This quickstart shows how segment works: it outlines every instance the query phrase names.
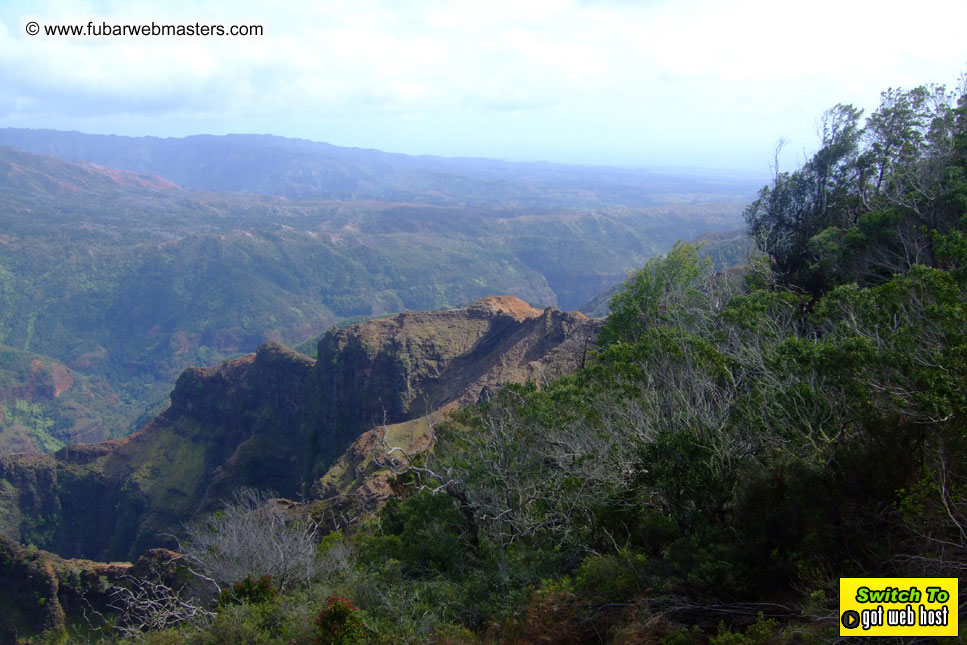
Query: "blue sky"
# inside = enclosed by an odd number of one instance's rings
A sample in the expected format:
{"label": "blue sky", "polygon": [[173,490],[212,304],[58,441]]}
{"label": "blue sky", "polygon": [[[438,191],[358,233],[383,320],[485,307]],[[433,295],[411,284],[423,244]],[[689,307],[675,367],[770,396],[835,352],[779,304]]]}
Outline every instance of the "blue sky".
{"label": "blue sky", "polygon": [[[201,133],[266,133],[397,152],[593,164],[710,168],[767,174],[775,140],[789,138],[784,164],[795,165],[814,144],[816,123],[823,110],[840,101],[872,109],[882,89],[934,82],[955,86],[967,63],[962,27],[967,23],[967,3],[959,1],[875,2],[864,0],[818,0],[794,3],[771,0],[714,1],[526,0],[459,1],[373,0],[294,2],[239,0],[204,2],[74,2],[33,0],[0,6],[0,126],[66,129],[133,135],[180,136]],[[262,25],[261,37],[77,37],[27,36],[24,26],[32,19],[41,25],[96,22],[185,24]]]}

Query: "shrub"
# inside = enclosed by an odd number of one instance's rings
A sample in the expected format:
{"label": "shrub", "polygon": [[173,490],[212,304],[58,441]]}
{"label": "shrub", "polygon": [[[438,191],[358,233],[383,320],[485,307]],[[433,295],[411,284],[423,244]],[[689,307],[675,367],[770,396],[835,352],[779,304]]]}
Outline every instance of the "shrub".
{"label": "shrub", "polygon": [[250,574],[242,580],[233,584],[231,588],[222,591],[219,598],[219,605],[224,606],[230,604],[260,604],[276,600],[280,594],[270,576],[262,576],[256,580]]}
{"label": "shrub", "polygon": [[623,552],[617,555],[594,554],[586,557],[575,573],[575,586],[578,591],[600,602],[621,602],[632,598],[645,590],[647,557],[642,554]]}
{"label": "shrub", "polygon": [[316,622],[318,627],[317,636],[314,642],[320,645],[338,645],[359,643],[365,641],[367,634],[366,627],[358,613],[358,609],[346,598],[334,596],[327,599],[327,607],[317,617]]}

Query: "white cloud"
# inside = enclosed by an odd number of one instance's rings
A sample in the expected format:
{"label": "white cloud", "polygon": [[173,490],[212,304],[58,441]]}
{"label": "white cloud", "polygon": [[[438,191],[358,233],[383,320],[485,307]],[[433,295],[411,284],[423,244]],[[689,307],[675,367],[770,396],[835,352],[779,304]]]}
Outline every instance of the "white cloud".
{"label": "white cloud", "polygon": [[[267,132],[403,151],[561,159],[569,161],[767,165],[770,142],[785,134],[808,146],[815,116],[838,100],[873,106],[879,91],[891,86],[952,81],[967,62],[960,31],[967,18],[967,5],[938,0],[909,3],[827,0],[793,4],[761,0],[638,2],[555,0],[376,0],[270,3],[252,0],[155,3],[137,0],[130,2],[22,2],[0,8],[0,124],[34,127],[85,128],[134,134],[182,135],[202,131]],[[265,36],[249,38],[82,38],[27,36],[23,27],[30,18],[41,23],[206,23],[263,25]]]}

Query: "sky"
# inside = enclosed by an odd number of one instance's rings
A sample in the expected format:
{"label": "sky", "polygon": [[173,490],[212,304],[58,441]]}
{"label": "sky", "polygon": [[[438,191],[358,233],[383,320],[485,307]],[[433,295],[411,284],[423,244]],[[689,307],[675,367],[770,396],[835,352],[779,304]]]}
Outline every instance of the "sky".
{"label": "sky", "polygon": [[[782,165],[796,166],[814,145],[821,112],[837,103],[850,103],[871,111],[883,89],[933,83],[956,87],[967,68],[967,3],[960,0],[879,1],[857,0],[776,1],[772,0],[316,0],[311,2],[248,0],[145,2],[137,0],[110,1],[2,0],[0,7],[0,127],[49,128],[93,133],[177,137],[194,134],[264,133],[395,152],[602,165],[713,169],[768,176],[777,139],[787,139]],[[258,25],[261,36],[45,36],[45,26],[101,24]],[[31,20],[42,28],[37,36],[26,33]]]}

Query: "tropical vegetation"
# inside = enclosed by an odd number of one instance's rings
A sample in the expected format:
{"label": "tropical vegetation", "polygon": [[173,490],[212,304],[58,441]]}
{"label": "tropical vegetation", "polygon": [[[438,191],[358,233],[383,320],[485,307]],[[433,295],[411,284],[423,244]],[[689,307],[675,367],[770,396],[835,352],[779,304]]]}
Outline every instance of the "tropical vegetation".
{"label": "tropical vegetation", "polygon": [[319,552],[340,557],[310,584],[288,585],[282,595],[254,593],[212,611],[211,616],[144,636],[148,642],[602,642],[723,643],[824,642],[838,632],[836,601],[840,576],[959,575],[967,558],[967,113],[967,91],[928,86],[887,92],[867,120],[853,106],[836,106],[823,117],[820,147],[798,171],[777,173],[744,213],[750,232],[763,254],[741,270],[713,273],[695,245],[681,243],[631,274],[614,297],[594,355],[583,368],[543,388],[509,385],[488,401],[436,421],[434,449],[421,455],[386,455],[398,495],[350,535],[324,539]]}

